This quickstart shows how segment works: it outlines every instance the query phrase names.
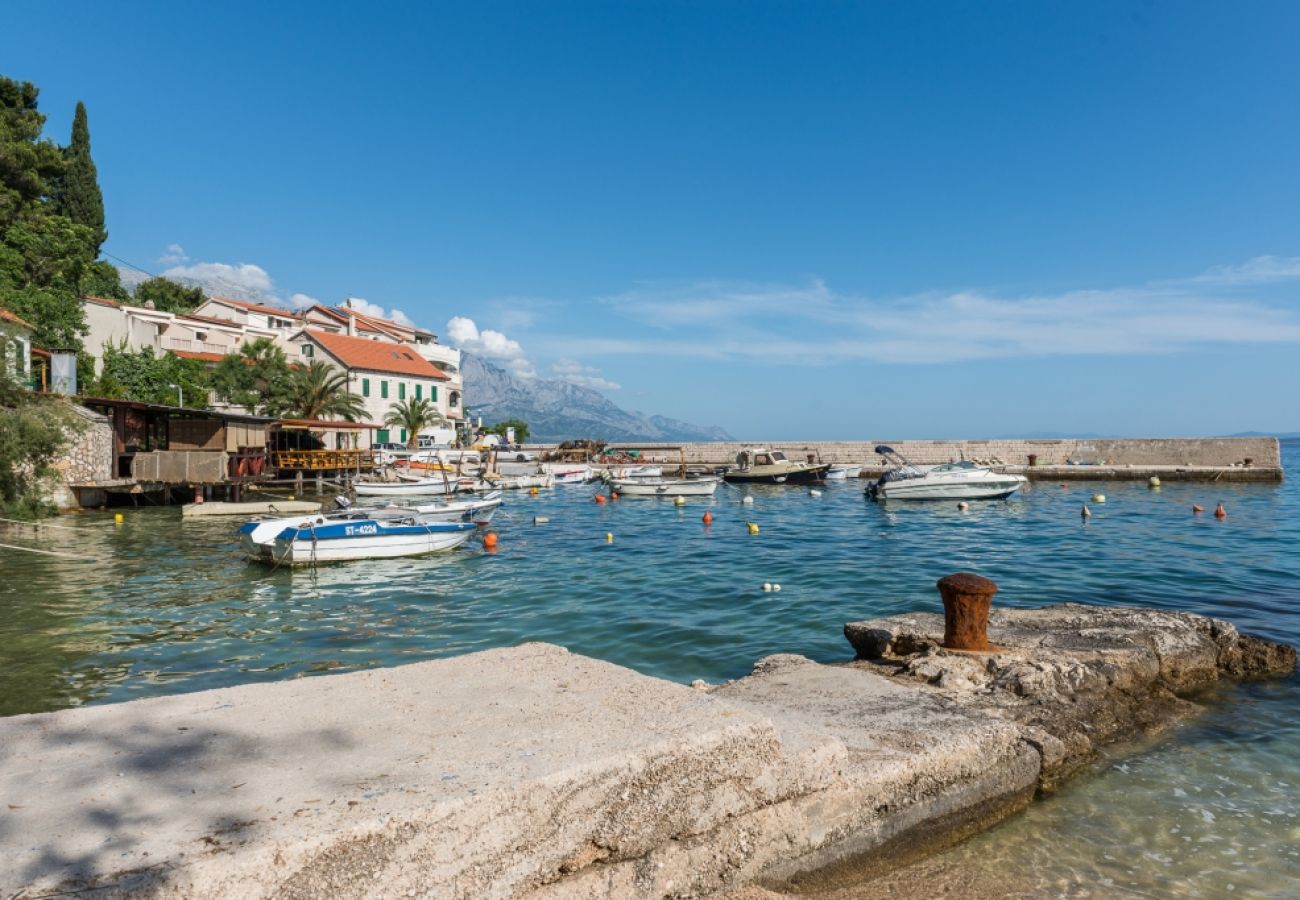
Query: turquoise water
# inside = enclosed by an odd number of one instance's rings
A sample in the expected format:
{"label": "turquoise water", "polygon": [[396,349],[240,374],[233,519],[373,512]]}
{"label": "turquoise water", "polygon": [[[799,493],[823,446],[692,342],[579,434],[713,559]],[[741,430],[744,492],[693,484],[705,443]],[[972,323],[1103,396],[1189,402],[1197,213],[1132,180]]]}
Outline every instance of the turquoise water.
{"label": "turquoise water", "polygon": [[[0,714],[40,711],[432,658],[539,639],[678,681],[736,678],[766,653],[794,652],[830,662],[852,655],[840,632],[844,621],[914,609],[940,610],[934,580],[956,570],[976,571],[999,583],[998,604],[1136,603],[1221,616],[1269,638],[1300,643],[1300,482],[1279,485],[1131,484],[1039,484],[1010,502],[976,503],[964,514],[952,504],[879,505],[864,501],[858,483],[829,484],[819,498],[800,488],[721,488],[713,501],[622,500],[602,507],[591,502],[592,487],[576,486],[509,498],[494,522],[501,546],[491,555],[476,544],[435,558],[346,564],[309,571],[269,570],[243,562],[233,541],[235,521],[180,519],[177,509],[128,510],[120,527],[104,512],[61,519],[76,530],[3,529],[0,540],[75,554],[67,559],[0,551]],[[1052,832],[1024,857],[1052,877],[1034,890],[1098,884],[1160,896],[1159,879],[1176,870],[1177,893],[1258,892],[1300,887],[1295,847],[1300,841],[1300,683],[1295,681],[1236,689],[1212,713],[1137,756],[1100,771],[1007,827]],[[1167,829],[1185,820],[1208,842],[1234,852],[1220,859]],[[1222,500],[1230,514],[1224,522],[1190,512],[1194,502],[1211,509]],[[1097,490],[1108,495],[1085,524],[1078,509]],[[1300,444],[1283,445],[1288,471],[1300,471]],[[1223,793],[1201,803],[1191,786]],[[1257,876],[1230,881],[1245,862]],[[763,581],[782,584],[779,594],[761,591]],[[758,522],[760,534],[748,535],[744,522]]]}

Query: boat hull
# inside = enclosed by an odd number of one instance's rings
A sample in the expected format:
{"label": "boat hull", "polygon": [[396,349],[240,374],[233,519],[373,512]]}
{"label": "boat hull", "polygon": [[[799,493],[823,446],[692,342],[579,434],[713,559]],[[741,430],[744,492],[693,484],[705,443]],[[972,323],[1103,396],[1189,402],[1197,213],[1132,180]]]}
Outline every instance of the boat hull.
{"label": "boat hull", "polygon": [[829,463],[820,465],[793,467],[785,470],[768,472],[757,470],[738,470],[726,472],[723,477],[728,483],[743,484],[811,484],[820,483],[826,480],[826,474],[830,468]]}
{"label": "boat hull", "polygon": [[354,482],[353,488],[357,496],[380,497],[407,496],[425,496],[454,493],[458,488],[457,478],[451,477],[445,481],[439,478],[416,481],[384,482]]}
{"label": "boat hull", "polygon": [[664,479],[641,478],[637,479],[614,479],[609,482],[611,490],[624,497],[696,497],[713,496],[719,483],[716,479]]}
{"label": "boat hull", "polygon": [[356,522],[332,523],[308,529],[286,528],[275,540],[269,560],[278,565],[307,565],[368,559],[407,557],[452,549],[466,541],[477,527],[472,523],[430,522],[426,523],[391,525],[378,520],[361,520]]}
{"label": "boat hull", "polygon": [[[967,500],[1004,499],[1019,491],[1025,482],[1020,476],[1005,476],[1005,477],[963,482],[958,481],[909,484],[907,480],[870,485],[868,494],[878,500]],[[923,483],[925,479],[913,479]]]}

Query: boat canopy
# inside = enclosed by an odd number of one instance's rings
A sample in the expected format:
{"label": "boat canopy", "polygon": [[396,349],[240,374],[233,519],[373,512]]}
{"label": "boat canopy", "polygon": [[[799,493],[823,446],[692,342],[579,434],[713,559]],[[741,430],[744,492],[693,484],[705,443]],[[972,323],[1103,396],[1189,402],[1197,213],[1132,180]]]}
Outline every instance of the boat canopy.
{"label": "boat canopy", "polygon": [[886,445],[877,445],[874,452],[881,455],[888,455],[897,453],[894,449]]}

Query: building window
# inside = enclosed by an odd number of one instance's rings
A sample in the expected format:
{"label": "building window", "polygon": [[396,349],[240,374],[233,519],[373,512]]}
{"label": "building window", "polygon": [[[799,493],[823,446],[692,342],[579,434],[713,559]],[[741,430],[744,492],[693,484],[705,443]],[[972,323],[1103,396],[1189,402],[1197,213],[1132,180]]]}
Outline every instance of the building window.
{"label": "building window", "polygon": [[301,353],[304,358],[310,358],[314,357],[314,346],[310,344],[304,344],[301,349]]}
{"label": "building window", "polygon": [[418,400],[422,399],[422,385],[419,383],[415,383],[415,399]]}
{"label": "building window", "polygon": [[362,397],[370,397],[370,382],[368,378],[363,378],[361,383]]}
{"label": "building window", "polygon": [[389,395],[389,384],[387,380],[380,380],[380,395],[382,399],[387,399]]}
{"label": "building window", "polygon": [[390,435],[388,429],[379,429],[376,433],[376,443],[388,443]]}
{"label": "building window", "polygon": [[401,442],[405,444],[408,439],[408,434],[407,429],[401,427],[400,432],[400,438]]}
{"label": "building window", "polygon": [[430,401],[436,402],[438,398],[437,395],[437,386],[430,386]]}
{"label": "building window", "polygon": [[458,407],[460,403],[460,394],[456,390],[449,393],[449,406],[454,409]]}
{"label": "building window", "polygon": [[398,382],[398,400],[406,400],[406,382]]}

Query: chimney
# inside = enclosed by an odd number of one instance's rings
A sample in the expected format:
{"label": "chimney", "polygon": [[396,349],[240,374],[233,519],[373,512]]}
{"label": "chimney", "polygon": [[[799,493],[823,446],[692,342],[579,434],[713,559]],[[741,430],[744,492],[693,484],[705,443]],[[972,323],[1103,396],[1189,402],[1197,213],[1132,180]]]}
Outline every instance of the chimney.
{"label": "chimney", "polygon": [[355,315],[351,314],[351,311],[349,310],[347,330],[347,334],[350,336],[356,336],[356,320]]}

